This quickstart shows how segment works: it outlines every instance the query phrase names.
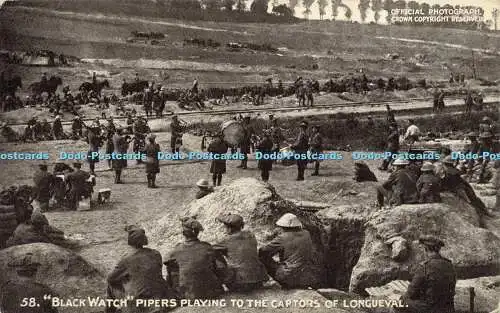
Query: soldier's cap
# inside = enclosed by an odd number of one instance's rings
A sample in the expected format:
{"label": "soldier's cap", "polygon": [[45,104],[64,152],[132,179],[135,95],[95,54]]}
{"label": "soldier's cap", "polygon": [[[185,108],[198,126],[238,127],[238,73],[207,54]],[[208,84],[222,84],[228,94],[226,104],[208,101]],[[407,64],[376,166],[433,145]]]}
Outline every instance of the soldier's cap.
{"label": "soldier's cap", "polygon": [[445,245],[443,241],[436,237],[429,235],[425,235],[427,236],[421,236],[419,239],[419,243],[429,247],[435,247],[440,248],[444,246]]}
{"label": "soldier's cap", "polygon": [[198,221],[193,217],[186,217],[181,219],[181,224],[182,228],[191,231],[196,232],[203,231],[204,229],[200,222]]}
{"label": "soldier's cap", "polygon": [[269,114],[269,117],[270,119],[275,117],[274,116],[273,114]]}
{"label": "soldier's cap", "polygon": [[80,116],[76,116],[75,115],[74,120],[79,120],[80,118]]}
{"label": "soldier's cap", "polygon": [[37,210],[33,212],[31,216],[31,223],[34,225],[38,226],[49,225],[49,223],[46,217],[38,210]]}
{"label": "soldier's cap", "polygon": [[400,158],[396,159],[393,163],[393,165],[398,166],[408,165],[410,163],[409,160],[403,158]]}
{"label": "soldier's cap", "polygon": [[56,115],[55,119],[58,120],[62,117],[60,115]]}
{"label": "soldier's cap", "polygon": [[452,159],[451,155],[447,155],[449,156],[446,156],[442,162],[444,164],[454,165],[455,164],[455,160]]}
{"label": "soldier's cap", "polygon": [[475,137],[473,138],[478,137],[478,134],[476,132],[472,131],[473,132],[469,132],[467,135],[467,137]]}
{"label": "soldier's cap", "polygon": [[209,187],[209,183],[207,179],[201,179],[195,184],[199,187],[205,187],[205,188]]}
{"label": "soldier's cap", "polygon": [[17,268],[19,270],[37,270],[37,268],[41,265],[40,263],[33,260],[33,254],[31,253],[25,253],[24,257],[16,259],[8,263],[8,266],[11,267]]}
{"label": "soldier's cap", "polygon": [[128,244],[132,246],[143,246],[148,244],[148,240],[144,229],[136,225],[129,225],[125,227],[125,231],[127,231],[128,235]]}
{"label": "soldier's cap", "polygon": [[226,225],[234,227],[239,228],[243,227],[244,223],[243,217],[237,214],[233,214],[229,213],[231,214],[227,214],[219,215],[216,219],[216,220]]}
{"label": "soldier's cap", "polygon": [[427,171],[433,171],[434,169],[434,165],[432,163],[428,162],[424,162],[424,163],[421,168],[421,170],[422,172]]}
{"label": "soldier's cap", "polygon": [[493,135],[489,132],[482,132],[479,137],[482,138],[491,138],[492,136]]}
{"label": "soldier's cap", "polygon": [[271,134],[271,130],[269,129],[264,129],[263,131],[263,135],[266,136],[270,136]]}
{"label": "soldier's cap", "polygon": [[491,121],[491,118],[488,116],[486,116],[482,118],[483,119],[481,120],[486,122],[487,121]]}
{"label": "soldier's cap", "polygon": [[300,123],[300,127],[307,127],[308,126],[308,122],[307,121],[303,121]]}
{"label": "soldier's cap", "polygon": [[303,226],[299,219],[298,219],[296,215],[289,213],[285,213],[276,223],[276,225],[285,228],[296,228],[300,227],[301,228]]}

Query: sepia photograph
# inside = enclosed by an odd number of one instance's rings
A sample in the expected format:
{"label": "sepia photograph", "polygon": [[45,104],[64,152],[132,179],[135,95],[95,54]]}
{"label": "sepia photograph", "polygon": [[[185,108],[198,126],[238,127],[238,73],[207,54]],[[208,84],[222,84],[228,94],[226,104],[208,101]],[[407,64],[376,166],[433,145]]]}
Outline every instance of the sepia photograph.
{"label": "sepia photograph", "polygon": [[307,313],[500,313],[500,0],[0,0],[0,313]]}

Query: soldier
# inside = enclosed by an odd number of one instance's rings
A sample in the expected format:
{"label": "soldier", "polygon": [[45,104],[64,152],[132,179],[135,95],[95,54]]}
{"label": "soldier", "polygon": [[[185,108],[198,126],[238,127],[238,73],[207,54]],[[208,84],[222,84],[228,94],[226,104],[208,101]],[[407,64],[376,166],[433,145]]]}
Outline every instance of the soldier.
{"label": "soldier", "polygon": [[[295,152],[295,154],[300,154],[298,155],[307,154],[309,146],[308,139],[306,132],[308,125],[307,121],[300,122],[300,128],[298,136],[295,142],[291,147]],[[303,160],[299,157],[297,160],[297,166],[298,170],[297,181],[304,181],[304,172],[307,167],[308,159]]]}
{"label": "soldier", "polygon": [[252,151],[250,151],[251,145],[251,139],[254,132],[251,126],[250,125],[250,120],[251,120],[250,116],[245,116],[242,122],[243,130],[243,136],[242,140],[240,144],[240,152],[243,156],[241,163],[237,168],[247,169],[248,158],[248,154]]}
{"label": "soldier", "polygon": [[429,162],[425,162],[422,166],[420,170],[422,173],[418,179],[416,185],[419,196],[419,203],[432,203],[441,202],[440,191],[440,179],[434,175],[434,165]]}
{"label": "soldier", "polygon": [[474,106],[474,101],[473,97],[472,92],[471,90],[468,90],[467,95],[465,99],[465,103],[466,107],[465,113],[468,115],[470,115],[472,111],[472,107]]}
{"label": "soldier", "polygon": [[433,111],[434,113],[439,111],[439,96],[440,94],[438,89],[436,88],[434,88],[433,95]]}
{"label": "soldier", "polygon": [[[285,213],[275,224],[280,227],[282,232],[269,243],[259,249],[259,256],[262,262],[265,266],[269,275],[280,284],[282,288],[287,289],[316,287],[318,283],[318,278],[313,273],[313,243],[309,232],[303,228],[302,224],[295,214]],[[273,260],[273,257],[279,253],[279,263]]]}
{"label": "soldier", "polygon": [[127,123],[127,133],[131,134],[135,133],[133,131],[134,120],[130,112],[127,112],[126,125]]}
{"label": "soldier", "polygon": [[308,78],[306,85],[305,93],[307,98],[307,106],[310,107],[308,106],[312,107],[314,103],[314,99],[312,81],[309,79]]}
{"label": "soldier", "polygon": [[144,90],[143,100],[143,104],[144,110],[146,114],[146,116],[148,119],[151,114],[152,116],[152,110],[153,92],[152,87],[151,87]]}
{"label": "soldier", "polygon": [[182,138],[184,130],[184,128],[181,124],[179,120],[177,115],[173,115],[172,117],[172,121],[170,125],[171,135],[170,141],[171,143],[171,149],[172,153],[175,153],[180,152],[180,146],[182,146]]}
{"label": "soldier", "polygon": [[95,164],[99,162],[99,157],[98,155],[99,149],[102,144],[101,134],[101,130],[98,117],[94,122],[88,129],[88,141],[89,147],[87,159],[90,169],[90,173],[95,176]]}
{"label": "soldier", "polygon": [[[175,298],[175,294],[169,287],[167,283],[162,276],[162,255],[156,250],[144,247],[149,242],[144,229],[132,225],[125,228],[128,233],[128,244],[133,250],[121,260],[107,278],[108,286],[107,290],[108,298],[113,299],[125,298],[127,296],[132,296],[133,298],[129,304],[130,308],[127,307],[123,312],[159,312],[154,307],[140,310],[136,308],[133,302],[137,299],[145,300],[152,299],[171,299]],[[106,307],[106,313],[117,312],[117,309],[113,306]]]}
{"label": "soldier", "polygon": [[[136,153],[143,153],[145,148],[146,142],[146,136],[149,132],[150,134],[150,129],[145,119],[141,117],[139,117],[136,121],[133,126],[134,141],[133,146],[133,152]],[[138,164],[143,162],[142,161],[141,159],[137,159],[139,160],[136,160]]]}
{"label": "soldier", "polygon": [[485,131],[480,134],[479,139],[480,137],[480,143],[479,152],[480,158],[481,168],[479,176],[479,183],[485,183],[486,181],[485,174],[486,176],[486,169],[489,162],[490,158],[482,158],[481,156],[485,153],[492,153],[494,152],[493,135],[491,132]]}
{"label": "soldier", "polygon": [[50,173],[48,173],[46,164],[39,164],[39,171],[35,173],[34,177],[35,191],[35,198],[39,203],[41,212],[47,211],[49,208],[49,201],[52,197],[52,193],[53,187],[55,183],[55,177]]}
{"label": "soldier", "polygon": [[387,114],[387,118],[386,118],[388,125],[391,125],[396,124],[395,116],[393,111],[391,109],[389,105],[386,105]]}
{"label": "soldier", "polygon": [[[270,128],[271,134],[271,138],[273,143],[273,147],[272,152],[278,153],[280,152],[281,144],[284,140],[284,136],[283,136],[281,128],[279,127],[277,119],[273,118],[271,124]],[[274,163],[278,162],[275,159]]]}
{"label": "soldier", "polygon": [[52,126],[53,137],[57,140],[63,139],[64,137],[63,127],[61,122],[60,115],[56,115],[55,119]]}
{"label": "soldier", "polygon": [[73,164],[75,171],[66,175],[65,180],[69,186],[68,203],[68,208],[71,210],[75,210],[78,208],[78,204],[81,199],[85,193],[87,180],[90,178],[90,174],[82,170],[81,169],[81,163],[77,162]]}
{"label": "soldier", "polygon": [[19,245],[34,243],[50,243],[50,240],[46,231],[46,226],[49,225],[47,218],[39,211],[36,211],[31,214],[31,217],[29,213],[23,216],[24,220],[18,225],[12,235],[7,241],[6,246],[9,247]]}
{"label": "soldier", "polygon": [[270,174],[269,172],[272,170],[273,160],[268,158],[272,152],[273,146],[273,142],[272,142],[270,130],[264,130],[263,138],[258,145],[257,150],[262,153],[262,157],[258,161],[258,167],[261,172],[261,177],[264,182],[268,182]]}
{"label": "soldier", "polygon": [[441,112],[444,110],[445,106],[444,100],[445,94],[443,90],[440,90],[438,98],[438,111]]}
{"label": "soldier", "polygon": [[214,190],[213,188],[209,186],[209,184],[208,180],[204,179],[200,179],[196,184],[196,185],[199,189],[197,193],[196,194],[196,199],[200,199],[213,192]]}
{"label": "soldier", "polygon": [[407,307],[397,309],[398,312],[411,313],[455,313],[454,300],[456,280],[456,274],[453,265],[451,261],[443,257],[439,253],[444,244],[440,239],[432,236],[421,236],[419,242],[423,245],[427,260],[421,263],[416,270],[406,293],[402,298]]}
{"label": "soldier", "polygon": [[2,137],[6,139],[8,143],[9,142],[13,142],[17,140],[18,138],[18,136],[16,132],[10,127],[8,125],[5,121],[1,125],[1,133]]}
{"label": "soldier", "polygon": [[76,140],[82,137],[83,135],[83,127],[84,125],[79,116],[76,116],[73,121],[72,126],[72,131],[73,139]]}
{"label": "soldier", "polygon": [[[107,118],[108,124],[106,128],[106,154],[111,154],[114,150],[115,152],[113,137],[116,131],[116,127],[115,125],[112,117]],[[112,166],[112,160],[108,160],[108,167],[111,168]]]}
{"label": "soldier", "polygon": [[191,87],[191,92],[196,95],[198,94],[198,87],[199,83],[197,78],[195,78],[193,82],[192,89]]}
{"label": "soldier", "polygon": [[[15,280],[8,280],[1,286],[0,307],[0,311],[4,313],[57,313],[58,311],[46,297],[57,297],[57,294],[47,286],[35,281],[35,277],[39,267],[41,264],[33,260],[33,253],[27,253],[22,258],[9,263],[8,266],[15,268],[18,276]],[[25,299],[34,299],[35,306],[27,305],[23,305]]]}
{"label": "soldier", "polygon": [[190,218],[185,218],[181,220],[182,226],[182,231],[185,241],[176,245],[166,258],[165,264],[167,269],[167,281],[172,288],[177,291],[181,298],[190,299],[214,299],[223,293],[222,280],[225,274],[223,259],[220,268],[217,264],[217,256],[216,252],[211,245],[198,239],[199,232],[204,230],[202,226],[197,220]]}
{"label": "soldier", "polygon": [[396,166],[396,170],[389,176],[388,180],[377,188],[377,199],[379,207],[383,207],[385,198],[388,198],[389,205],[394,206],[409,203],[418,203],[418,193],[416,187],[417,176],[405,167],[410,164],[408,160],[399,158],[394,161],[393,165]]}
{"label": "soldier", "polygon": [[215,140],[210,143],[206,151],[213,153],[214,157],[211,162],[210,172],[212,175],[213,186],[221,186],[222,177],[226,172],[226,159],[219,157],[223,154],[226,154],[229,148],[223,139],[223,135],[220,131],[216,136]]}
{"label": "soldier", "polygon": [[146,163],[146,170],[148,182],[148,188],[157,188],[156,183],[155,185],[156,180],[156,176],[160,171],[159,163],[158,154],[161,150],[159,145],[155,141],[156,136],[152,133],[148,138],[148,143],[145,148],[145,153],[147,158]]}
{"label": "soldier", "polygon": [[41,135],[40,137],[44,140],[51,140],[52,138],[52,128],[50,124],[51,123],[48,123],[47,119],[43,119],[41,125]]}
{"label": "soldier", "polygon": [[386,150],[390,155],[384,159],[382,164],[379,168],[379,170],[386,171],[393,160],[392,156],[398,153],[399,149],[399,133],[397,127],[398,126],[392,125],[390,126],[389,127],[389,134],[387,140],[387,146]]}
{"label": "soldier", "polygon": [[[309,143],[311,154],[318,154],[322,153],[322,138],[319,130],[320,130],[318,125],[314,125],[312,128],[312,132],[311,136],[309,140]],[[318,176],[319,174],[320,161],[317,159],[314,161],[315,165],[315,169],[311,176]]]}
{"label": "soldier", "polygon": [[115,184],[122,184],[121,176],[123,168],[127,168],[127,160],[122,157],[126,154],[128,149],[129,142],[128,142],[126,137],[122,136],[122,129],[117,128],[114,133],[112,137],[114,151],[116,158],[112,160],[112,167],[115,172]]}
{"label": "soldier", "polygon": [[408,125],[409,125],[406,132],[404,136],[404,140],[408,141],[411,144],[419,140],[420,133],[420,129],[416,126],[414,121],[413,119],[409,119],[408,121]]}
{"label": "soldier", "polygon": [[[471,142],[470,144],[467,144],[464,150],[464,154],[468,154],[469,153],[474,154],[478,154],[480,150],[480,143],[477,139],[478,135],[476,132],[471,132],[467,134],[467,136]],[[470,174],[472,172],[474,165],[474,160],[475,159],[471,158],[465,162],[467,162],[467,170]]]}
{"label": "soldier", "polygon": [[217,221],[223,223],[226,229],[227,237],[213,247],[217,251],[221,251],[226,257],[228,265],[227,274],[225,280],[225,284],[231,292],[247,292],[262,287],[263,283],[269,279],[265,267],[259,259],[257,248],[257,241],[255,236],[252,232],[243,230],[244,224],[244,219],[239,215],[233,214],[222,215],[217,217]]}
{"label": "soldier", "polygon": [[164,106],[165,106],[164,103],[163,94],[161,91],[163,87],[162,88],[160,84],[159,86],[158,84],[157,89],[153,94],[152,100],[153,104],[153,110],[155,111],[156,117],[161,117],[163,112]]}
{"label": "soldier", "polygon": [[487,116],[483,117],[482,121],[479,126],[479,132],[482,133],[488,132],[489,133],[493,136],[494,136],[496,131],[495,127],[491,118]]}

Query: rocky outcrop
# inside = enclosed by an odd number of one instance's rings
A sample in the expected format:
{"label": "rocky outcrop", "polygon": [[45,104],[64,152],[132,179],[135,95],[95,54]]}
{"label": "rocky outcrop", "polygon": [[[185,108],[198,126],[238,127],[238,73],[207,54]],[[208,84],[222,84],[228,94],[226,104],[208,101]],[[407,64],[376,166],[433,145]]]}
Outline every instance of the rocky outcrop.
{"label": "rocky outcrop", "polygon": [[[446,245],[442,250],[442,254],[453,262],[459,278],[471,278],[498,274],[500,270],[500,238],[488,230],[478,227],[479,221],[477,214],[473,208],[458,201],[455,205],[451,205],[449,197],[445,195],[444,203],[431,204],[404,205],[388,210],[379,211],[370,216],[365,228],[365,240],[360,255],[359,260],[353,270],[350,282],[350,290],[359,293],[364,293],[364,288],[381,285],[390,281],[400,279],[409,280],[416,265],[423,260],[424,253],[417,240],[422,235],[434,235],[442,239]],[[395,236],[400,236],[408,240],[410,251],[406,261],[398,262],[391,258],[392,254],[391,247],[385,242]]]}
{"label": "rocky outcrop", "polygon": [[[68,250],[52,244],[41,243],[14,246],[0,251],[0,267],[2,270],[2,275],[0,275],[0,285],[9,280],[18,280],[15,268],[8,266],[9,262],[21,258],[28,253],[33,253],[33,259],[41,264],[36,275],[36,281],[44,284],[48,286],[62,298],[82,298],[98,296],[105,296],[106,287],[105,278],[94,266],[78,255]],[[66,310],[60,308],[60,312],[89,312],[89,308],[77,308],[73,307]]]}
{"label": "rocky outcrop", "polygon": [[222,224],[214,220],[218,215],[230,213],[240,214],[244,219],[246,228],[252,230],[256,236],[259,244],[264,244],[270,241],[276,234],[275,221],[285,213],[292,213],[298,216],[305,227],[312,235],[314,246],[316,267],[320,276],[324,278],[324,249],[328,240],[321,220],[311,212],[300,210],[295,204],[280,197],[271,185],[264,183],[253,178],[245,178],[234,181],[229,185],[218,188],[211,194],[192,202],[184,208],[180,209],[177,216],[167,215],[152,226],[149,237],[151,246],[159,250],[164,255],[177,243],[182,241],[181,226],[178,218],[184,216],[196,216],[205,229],[200,235],[200,239],[211,243],[215,243],[223,239],[226,235]]}

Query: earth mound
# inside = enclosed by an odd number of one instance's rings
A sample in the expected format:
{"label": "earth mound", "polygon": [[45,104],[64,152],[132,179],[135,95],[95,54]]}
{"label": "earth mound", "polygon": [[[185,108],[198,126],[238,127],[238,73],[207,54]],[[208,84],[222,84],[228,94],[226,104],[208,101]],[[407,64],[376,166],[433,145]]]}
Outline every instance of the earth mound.
{"label": "earth mound", "polygon": [[[9,280],[15,280],[18,278],[15,268],[8,266],[9,262],[20,259],[28,253],[33,253],[33,259],[41,264],[36,275],[36,281],[44,284],[48,286],[62,298],[83,298],[100,296],[101,297],[105,296],[106,286],[104,275],[97,270],[94,266],[78,255],[68,250],[52,244],[41,243],[14,246],[0,251],[0,266],[3,270],[3,274],[0,277],[0,285]],[[81,308],[71,307],[65,312],[89,312],[89,308]]]}

